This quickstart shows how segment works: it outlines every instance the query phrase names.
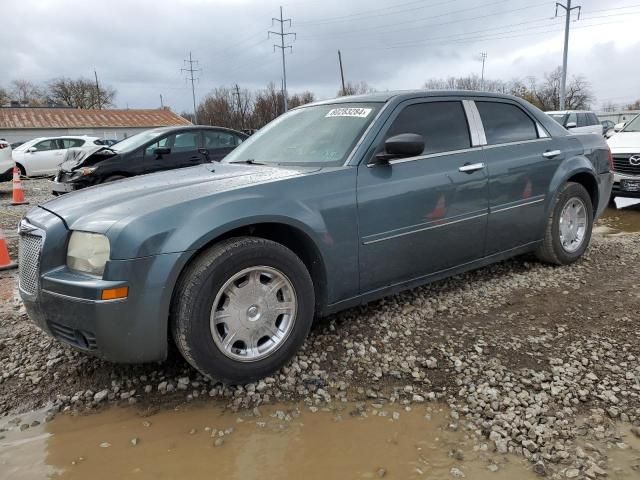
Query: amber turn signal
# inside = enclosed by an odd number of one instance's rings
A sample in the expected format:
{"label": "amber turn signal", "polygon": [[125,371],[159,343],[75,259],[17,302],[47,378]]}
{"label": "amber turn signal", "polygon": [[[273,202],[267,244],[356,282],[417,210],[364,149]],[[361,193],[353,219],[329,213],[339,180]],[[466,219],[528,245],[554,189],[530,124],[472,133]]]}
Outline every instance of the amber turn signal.
{"label": "amber turn signal", "polygon": [[111,300],[118,299],[127,298],[128,294],[128,287],[126,286],[124,287],[120,287],[108,289],[103,290],[101,296],[101,300]]}

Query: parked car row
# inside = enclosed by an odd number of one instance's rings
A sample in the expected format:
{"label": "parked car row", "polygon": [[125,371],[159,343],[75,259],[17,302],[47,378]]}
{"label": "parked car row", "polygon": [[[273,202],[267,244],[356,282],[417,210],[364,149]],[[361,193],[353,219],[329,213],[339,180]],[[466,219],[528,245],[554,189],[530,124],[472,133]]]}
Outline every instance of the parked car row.
{"label": "parked car row", "polygon": [[548,115],[565,128],[575,134],[584,133],[593,133],[602,135],[604,132],[604,127],[597,117],[595,113],[591,111],[573,110],[568,110],[566,111],[550,111],[546,112]]}
{"label": "parked car row", "polygon": [[119,141],[87,136],[71,136],[41,137],[11,145],[5,141],[0,142],[0,181],[9,180],[14,165],[18,167],[22,176],[55,176],[54,193],[61,193],[96,184],[155,171],[184,167],[204,162],[218,161],[248,137],[245,133],[217,127],[168,127],[149,130]]}
{"label": "parked car row", "polygon": [[640,198],[640,115],[627,122],[621,130],[607,140],[613,156],[614,186],[613,186],[612,197],[619,196]]}

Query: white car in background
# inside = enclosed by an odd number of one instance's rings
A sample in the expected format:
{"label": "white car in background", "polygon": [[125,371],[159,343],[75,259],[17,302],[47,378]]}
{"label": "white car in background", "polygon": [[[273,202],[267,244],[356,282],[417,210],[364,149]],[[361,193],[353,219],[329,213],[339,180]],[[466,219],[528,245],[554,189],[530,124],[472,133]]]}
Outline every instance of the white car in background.
{"label": "white car in background", "polygon": [[626,123],[623,129],[607,140],[612,153],[613,159],[614,183],[612,191],[612,197],[618,196],[640,198],[640,114]]}
{"label": "white car in background", "polygon": [[7,181],[12,179],[12,172],[14,165],[12,158],[12,149],[10,144],[4,140],[0,140],[0,181]]}
{"label": "white car in background", "polygon": [[24,143],[13,150],[13,160],[20,170],[22,175],[29,176],[41,176],[54,175],[57,173],[59,165],[65,160],[66,154],[69,148],[79,148],[92,147],[97,145],[101,145],[101,139],[96,137],[82,136],[62,136],[58,137],[40,137]]}
{"label": "white car in background", "polygon": [[546,112],[548,115],[565,128],[575,134],[592,133],[603,135],[603,127],[600,121],[594,112],[590,111],[574,110],[567,110],[565,111],[550,111]]}

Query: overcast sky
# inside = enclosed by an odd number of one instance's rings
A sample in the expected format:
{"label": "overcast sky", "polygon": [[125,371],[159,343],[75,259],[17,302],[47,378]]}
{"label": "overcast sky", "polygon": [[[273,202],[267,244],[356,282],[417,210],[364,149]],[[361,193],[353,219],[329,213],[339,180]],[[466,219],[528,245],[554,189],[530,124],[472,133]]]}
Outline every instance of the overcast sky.
{"label": "overcast sky", "polygon": [[[0,38],[0,85],[8,87],[11,80],[17,78],[40,82],[59,76],[92,78],[95,67],[101,82],[117,88],[116,106],[134,108],[159,107],[159,95],[176,111],[191,110],[191,90],[180,70],[191,49],[200,69],[195,94],[199,98],[216,86],[238,83],[242,87],[259,88],[272,81],[279,85],[282,76],[280,51],[274,52],[273,44],[279,37],[267,39],[267,30],[280,28],[270,18],[279,15],[280,1],[261,0],[2,0]],[[506,80],[515,77],[542,76],[562,63],[563,18],[553,19],[555,1],[529,0],[293,0],[283,3],[285,17],[293,20],[284,30],[298,35],[286,37],[294,50],[286,55],[289,93],[310,89],[320,98],[334,97],[340,85],[337,50],[341,48],[346,80],[365,80],[378,90],[419,88],[427,78],[468,75],[481,72],[480,52],[487,52],[485,77]],[[618,104],[640,98],[640,37],[637,26],[640,20],[640,0],[573,0],[582,6],[582,19],[571,24],[569,75],[585,75],[592,84],[598,106],[609,100]]]}

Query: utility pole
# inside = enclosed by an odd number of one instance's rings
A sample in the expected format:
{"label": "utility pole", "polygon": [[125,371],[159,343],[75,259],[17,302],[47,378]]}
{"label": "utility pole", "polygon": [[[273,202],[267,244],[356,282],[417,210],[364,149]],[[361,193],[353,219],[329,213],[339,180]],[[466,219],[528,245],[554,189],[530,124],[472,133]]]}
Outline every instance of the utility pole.
{"label": "utility pole", "polygon": [[163,96],[162,94],[158,95],[160,96],[160,100],[161,108],[162,109],[164,108],[163,101]]}
{"label": "utility pole", "polygon": [[481,52],[482,69],[481,72],[481,91],[484,91],[484,78],[485,62],[487,57],[487,53],[485,52]]}
{"label": "utility pole", "polygon": [[342,90],[342,96],[346,95],[345,83],[344,78],[343,68],[341,54],[340,50],[338,50],[338,55],[341,78]]}
{"label": "utility pole", "polygon": [[578,19],[580,18],[581,6],[571,6],[571,0],[566,0],[566,6],[560,3],[556,3],[556,7],[555,16],[558,17],[558,7],[564,9],[566,14],[565,23],[564,48],[563,55],[563,64],[561,81],[560,92],[560,101],[559,110],[565,110],[566,96],[566,85],[567,69],[568,53],[569,35],[571,11],[577,9],[578,11]]}
{"label": "utility pole", "polygon": [[272,17],[272,27],[275,21],[280,23],[280,32],[268,31],[268,39],[272,34],[280,37],[280,45],[275,44],[273,45],[274,53],[276,48],[281,49],[282,57],[283,83],[284,111],[285,113],[288,109],[287,95],[286,72],[285,53],[285,49],[289,48],[291,52],[293,47],[289,45],[285,45],[285,37],[292,34],[295,41],[297,33],[293,32],[284,33],[284,24],[288,22],[291,29],[291,19],[283,19],[283,9],[280,5],[280,19]]}
{"label": "utility pole", "polygon": [[192,59],[192,54],[193,53],[189,52],[189,58],[187,61],[185,58],[184,63],[185,67],[181,69],[181,72],[188,72],[186,79],[191,81],[192,91],[193,104],[194,118],[194,124],[198,125],[196,104],[195,95],[195,89],[194,82],[199,79],[193,75],[201,69],[197,68],[194,68],[194,64],[197,65],[198,61]]}
{"label": "utility pole", "polygon": [[97,73],[96,69],[94,69],[95,80],[96,88],[97,99],[98,109],[102,109],[101,101],[100,96],[100,91]]}
{"label": "utility pole", "polygon": [[233,95],[237,96],[238,106],[238,111],[240,118],[241,129],[242,128],[244,128],[244,115],[242,111],[242,107],[240,93],[240,89],[238,84],[236,83],[234,87],[235,92],[233,92]]}

